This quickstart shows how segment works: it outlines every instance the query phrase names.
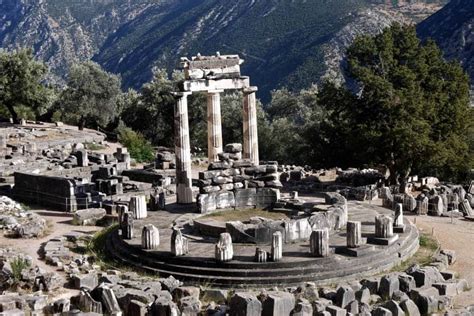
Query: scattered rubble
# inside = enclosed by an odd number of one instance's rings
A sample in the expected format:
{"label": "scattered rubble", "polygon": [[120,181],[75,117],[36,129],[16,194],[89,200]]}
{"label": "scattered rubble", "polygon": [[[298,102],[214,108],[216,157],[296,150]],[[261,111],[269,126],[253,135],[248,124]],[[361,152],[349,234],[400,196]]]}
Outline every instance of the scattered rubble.
{"label": "scattered rubble", "polygon": [[13,238],[32,238],[41,237],[46,233],[47,227],[47,221],[40,216],[32,212],[25,210],[22,205],[5,196],[0,196],[0,229],[4,230],[4,235]]}

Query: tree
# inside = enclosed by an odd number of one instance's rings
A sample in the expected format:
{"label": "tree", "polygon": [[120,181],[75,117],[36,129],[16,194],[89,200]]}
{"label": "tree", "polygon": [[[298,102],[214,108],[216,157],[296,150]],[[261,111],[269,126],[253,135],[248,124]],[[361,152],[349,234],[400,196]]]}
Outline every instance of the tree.
{"label": "tree", "polygon": [[364,36],[357,38],[347,52],[349,76],[355,80],[359,87],[358,93],[353,93],[344,87],[337,87],[332,84],[325,84],[319,96],[320,102],[329,112],[326,122],[320,132],[325,154],[336,163],[342,166],[385,165],[390,171],[390,183],[396,183],[413,171],[450,178],[460,176],[472,167],[473,158],[469,150],[469,133],[473,120],[473,112],[469,105],[469,79],[458,63],[445,61],[439,48],[431,41],[423,43],[417,38],[415,28],[411,26],[394,25],[375,37]]}
{"label": "tree", "polygon": [[78,124],[80,129],[84,128],[86,125],[95,127],[100,126],[105,126],[115,118],[117,114],[116,110],[122,94],[121,87],[121,80],[119,76],[106,72],[97,64],[90,61],[72,65],[69,73],[66,87],[62,92],[60,96],[59,103],[67,120]]}
{"label": "tree", "polygon": [[18,111],[26,111],[31,110],[35,116],[39,114],[47,108],[51,103],[53,92],[51,88],[42,83],[47,72],[47,67],[42,63],[35,60],[31,50],[22,49],[17,51],[10,52],[0,52],[0,105],[6,107],[12,118],[15,123],[19,123],[19,118]]}

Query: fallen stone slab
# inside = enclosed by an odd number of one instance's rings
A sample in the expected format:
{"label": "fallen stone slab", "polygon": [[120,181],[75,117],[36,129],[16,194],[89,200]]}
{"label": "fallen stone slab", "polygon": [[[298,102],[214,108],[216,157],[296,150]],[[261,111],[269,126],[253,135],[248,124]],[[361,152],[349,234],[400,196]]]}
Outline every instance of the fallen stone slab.
{"label": "fallen stone slab", "polygon": [[96,225],[98,221],[102,220],[105,216],[106,214],[106,210],[101,208],[93,208],[89,209],[79,210],[74,213],[73,222],[73,224],[83,226],[94,226]]}

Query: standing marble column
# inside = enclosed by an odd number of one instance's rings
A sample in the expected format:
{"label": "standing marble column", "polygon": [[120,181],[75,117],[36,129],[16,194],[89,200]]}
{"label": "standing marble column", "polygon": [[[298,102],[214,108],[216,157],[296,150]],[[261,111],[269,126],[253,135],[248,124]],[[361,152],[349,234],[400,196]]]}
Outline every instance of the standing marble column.
{"label": "standing marble column", "polygon": [[361,222],[357,221],[348,221],[347,224],[347,247],[350,248],[356,248],[362,245],[363,244],[362,240],[361,227]]}
{"label": "standing marble column", "polygon": [[174,110],[175,148],[176,158],[176,175],[177,197],[177,203],[182,204],[189,204],[193,202],[192,187],[191,155],[190,148],[188,113],[188,109],[187,96],[191,93],[187,92],[175,93],[177,100]]}
{"label": "standing marble column", "polygon": [[394,222],[394,226],[396,227],[400,227],[404,226],[403,217],[403,204],[399,203],[396,206],[395,210],[395,214],[394,218],[395,218]]}
{"label": "standing marble column", "polygon": [[315,230],[311,233],[310,240],[310,250],[312,255],[316,257],[327,257],[329,254],[329,233],[327,228],[324,229],[316,230]]}
{"label": "standing marble column", "polygon": [[257,87],[251,87],[244,89],[243,114],[243,158],[248,159],[256,165],[260,164],[259,163],[258,134],[257,121],[256,95]]}
{"label": "standing marble column", "polygon": [[273,233],[272,238],[271,255],[271,259],[272,261],[277,262],[281,260],[282,258],[282,252],[283,244],[282,233],[278,231],[278,232]]}
{"label": "standing marble column", "polygon": [[220,94],[224,90],[216,90],[214,91],[208,91],[207,98],[207,115],[208,137],[208,156],[209,162],[213,162],[218,161],[218,154],[223,152],[223,147],[222,129],[221,118],[221,109]]}

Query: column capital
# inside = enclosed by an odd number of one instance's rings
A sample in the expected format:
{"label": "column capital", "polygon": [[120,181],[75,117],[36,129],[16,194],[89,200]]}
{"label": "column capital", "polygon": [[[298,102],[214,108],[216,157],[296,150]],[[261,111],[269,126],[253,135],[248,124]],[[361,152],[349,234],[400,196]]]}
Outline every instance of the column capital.
{"label": "column capital", "polygon": [[258,91],[258,87],[254,86],[249,86],[251,87],[247,87],[242,90],[244,94],[249,94],[256,93]]}

